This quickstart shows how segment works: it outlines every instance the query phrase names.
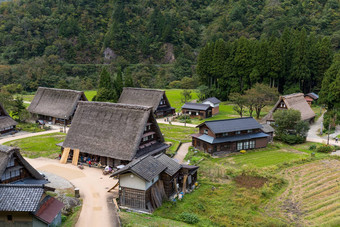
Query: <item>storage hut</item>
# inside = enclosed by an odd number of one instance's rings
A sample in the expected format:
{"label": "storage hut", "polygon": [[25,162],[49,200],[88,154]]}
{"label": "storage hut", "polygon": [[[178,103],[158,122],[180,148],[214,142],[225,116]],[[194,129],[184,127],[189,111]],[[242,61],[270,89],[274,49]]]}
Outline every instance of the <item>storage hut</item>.
{"label": "storage hut", "polygon": [[36,119],[40,120],[54,124],[70,124],[74,115],[77,105],[78,101],[87,101],[85,94],[81,91],[62,89],[39,87],[35,96],[32,102],[28,108],[29,112],[36,116]]}
{"label": "storage hut", "polygon": [[212,116],[212,108],[209,104],[193,103],[185,103],[182,107],[182,113],[190,116],[190,118],[195,118],[204,119]]}
{"label": "storage hut", "polygon": [[169,115],[173,115],[175,112],[175,108],[172,108],[168,99],[166,95],[165,91],[161,90],[151,89],[137,88],[125,87],[118,101],[118,103],[127,104],[137,105],[150,106],[153,108],[154,114],[158,117],[163,117]]}
{"label": "storage hut", "polygon": [[181,167],[181,165],[173,159],[169,157],[165,154],[161,154],[156,156],[156,159],[164,165],[166,166],[166,169],[160,174],[160,178],[163,182],[165,192],[168,198],[175,194],[179,192],[179,188],[177,188],[179,174]]}
{"label": "storage hut", "polygon": [[1,178],[0,180],[0,184],[9,184],[7,183],[16,184],[44,184],[48,183],[43,176],[30,165],[21,155],[18,148],[8,147],[9,146],[0,145],[0,174]]}
{"label": "storage hut", "polygon": [[263,123],[265,124],[261,124],[262,126],[261,130],[266,134],[268,135],[268,142],[273,142],[274,134],[275,131],[273,127],[269,124]]}
{"label": "storage hut", "polygon": [[17,122],[12,119],[6,111],[1,103],[0,104],[0,135],[2,134],[11,133],[15,132],[16,128]]}
{"label": "storage hut", "polygon": [[42,227],[57,226],[61,226],[61,210],[64,206],[64,204],[51,196],[46,195],[45,191],[48,190],[42,185],[32,185],[10,184],[2,184],[0,187],[0,226],[37,226]]}
{"label": "storage hut", "polygon": [[304,97],[304,93],[296,93],[292,94],[283,96],[280,96],[279,99],[272,109],[261,121],[261,123],[265,123],[269,124],[274,122],[273,113],[277,110],[281,110],[292,109],[297,110],[301,112],[301,120],[310,122],[311,124],[314,120],[315,116],[314,112],[308,104]]}
{"label": "storage hut", "polygon": [[84,157],[90,158],[92,162],[101,162],[101,165],[108,165],[114,167],[122,164],[126,164],[136,158],[149,154],[157,154],[165,151],[168,145],[164,144],[164,139],[152,111],[152,107],[123,104],[96,102],[79,102],[77,110],[74,117],[73,122],[63,143],[63,156],[61,161],[65,163],[70,153],[77,159],[72,162],[77,165],[78,159],[78,155],[81,159]]}
{"label": "storage hut", "polygon": [[219,113],[219,105],[221,102],[220,100],[215,97],[211,97],[206,99],[201,103],[204,104],[209,104],[212,108],[212,115],[215,115]]}
{"label": "storage hut", "polygon": [[306,94],[304,97],[308,104],[311,106],[313,102],[318,100],[319,98],[319,96],[313,92]]}

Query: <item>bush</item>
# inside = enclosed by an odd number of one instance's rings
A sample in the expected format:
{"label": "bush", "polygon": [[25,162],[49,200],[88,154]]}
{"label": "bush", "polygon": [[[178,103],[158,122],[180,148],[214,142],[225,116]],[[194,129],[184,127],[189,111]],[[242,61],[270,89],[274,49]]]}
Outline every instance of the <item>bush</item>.
{"label": "bush", "polygon": [[317,148],[317,152],[328,153],[333,151],[334,149],[334,147],[330,145],[323,145]]}
{"label": "bush", "polygon": [[180,221],[182,221],[189,224],[195,224],[199,222],[199,218],[194,214],[186,212],[183,212],[179,217]]}
{"label": "bush", "polygon": [[286,143],[291,145],[294,144],[300,144],[305,142],[306,138],[298,135],[282,134],[278,139]]}
{"label": "bush", "polygon": [[312,151],[316,149],[318,147],[314,144],[310,146],[309,149],[310,150]]}

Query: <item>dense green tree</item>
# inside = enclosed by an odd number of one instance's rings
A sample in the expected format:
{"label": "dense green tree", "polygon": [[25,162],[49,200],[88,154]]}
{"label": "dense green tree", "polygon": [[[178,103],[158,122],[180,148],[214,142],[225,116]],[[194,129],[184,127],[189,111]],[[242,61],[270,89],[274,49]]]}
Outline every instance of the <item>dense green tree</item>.
{"label": "dense green tree", "polygon": [[233,109],[235,111],[239,114],[241,118],[242,118],[245,111],[246,103],[247,100],[246,99],[244,96],[238,93],[231,93],[230,95],[230,99],[233,103],[234,104]]}

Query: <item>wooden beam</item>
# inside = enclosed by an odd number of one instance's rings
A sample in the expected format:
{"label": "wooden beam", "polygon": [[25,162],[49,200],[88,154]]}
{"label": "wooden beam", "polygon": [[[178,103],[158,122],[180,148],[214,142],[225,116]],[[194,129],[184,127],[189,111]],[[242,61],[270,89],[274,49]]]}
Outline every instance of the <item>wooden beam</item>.
{"label": "wooden beam", "polygon": [[119,187],[119,181],[117,181],[117,183],[110,189],[107,191],[109,192],[116,188],[118,185]]}
{"label": "wooden beam", "polygon": [[183,194],[187,193],[186,192],[186,182],[188,175],[184,175],[183,184]]}
{"label": "wooden beam", "polygon": [[79,153],[80,152],[79,149],[75,149],[73,152],[73,155],[72,164],[76,166],[78,165]]}
{"label": "wooden beam", "polygon": [[60,161],[61,164],[66,164],[69,154],[70,150],[70,148],[64,148],[64,150],[61,158]]}

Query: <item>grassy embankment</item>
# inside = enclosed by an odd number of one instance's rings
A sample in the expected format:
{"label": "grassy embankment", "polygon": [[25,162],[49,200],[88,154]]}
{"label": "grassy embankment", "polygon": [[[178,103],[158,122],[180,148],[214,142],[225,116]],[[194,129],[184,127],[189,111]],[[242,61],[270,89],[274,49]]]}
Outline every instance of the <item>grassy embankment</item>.
{"label": "grassy embankment", "polygon": [[[202,226],[234,225],[241,226],[273,226],[295,224],[277,214],[267,215],[267,209],[270,204],[275,203],[280,193],[286,191],[285,187],[291,187],[291,184],[281,172],[298,166],[302,166],[317,162],[320,159],[328,158],[328,154],[317,153],[315,158],[311,158],[309,147],[314,143],[307,143],[299,145],[291,146],[285,144],[277,143],[275,145],[271,145],[266,148],[222,158],[213,158],[206,154],[190,150],[186,158],[192,163],[200,166],[199,173],[199,178],[200,186],[192,193],[186,195],[182,201],[172,202],[165,203],[161,208],[156,210],[150,220],[155,216],[173,220],[182,221],[181,214],[186,212],[197,217],[200,221],[195,225]],[[133,226],[137,226],[132,223],[127,221],[130,214],[124,214],[123,219]],[[333,220],[328,220],[333,223],[337,220],[332,211]],[[280,211],[281,216],[285,211]],[[339,189],[339,185],[335,186]]]}
{"label": "grassy embankment", "polygon": [[20,139],[4,143],[4,145],[19,147],[21,150],[21,154],[26,157],[31,158],[45,157],[48,158],[57,158],[60,151],[60,147],[56,146],[56,144],[61,142],[64,141],[66,135],[63,133],[51,133],[53,134],[49,134],[43,135],[30,137],[28,138]]}

